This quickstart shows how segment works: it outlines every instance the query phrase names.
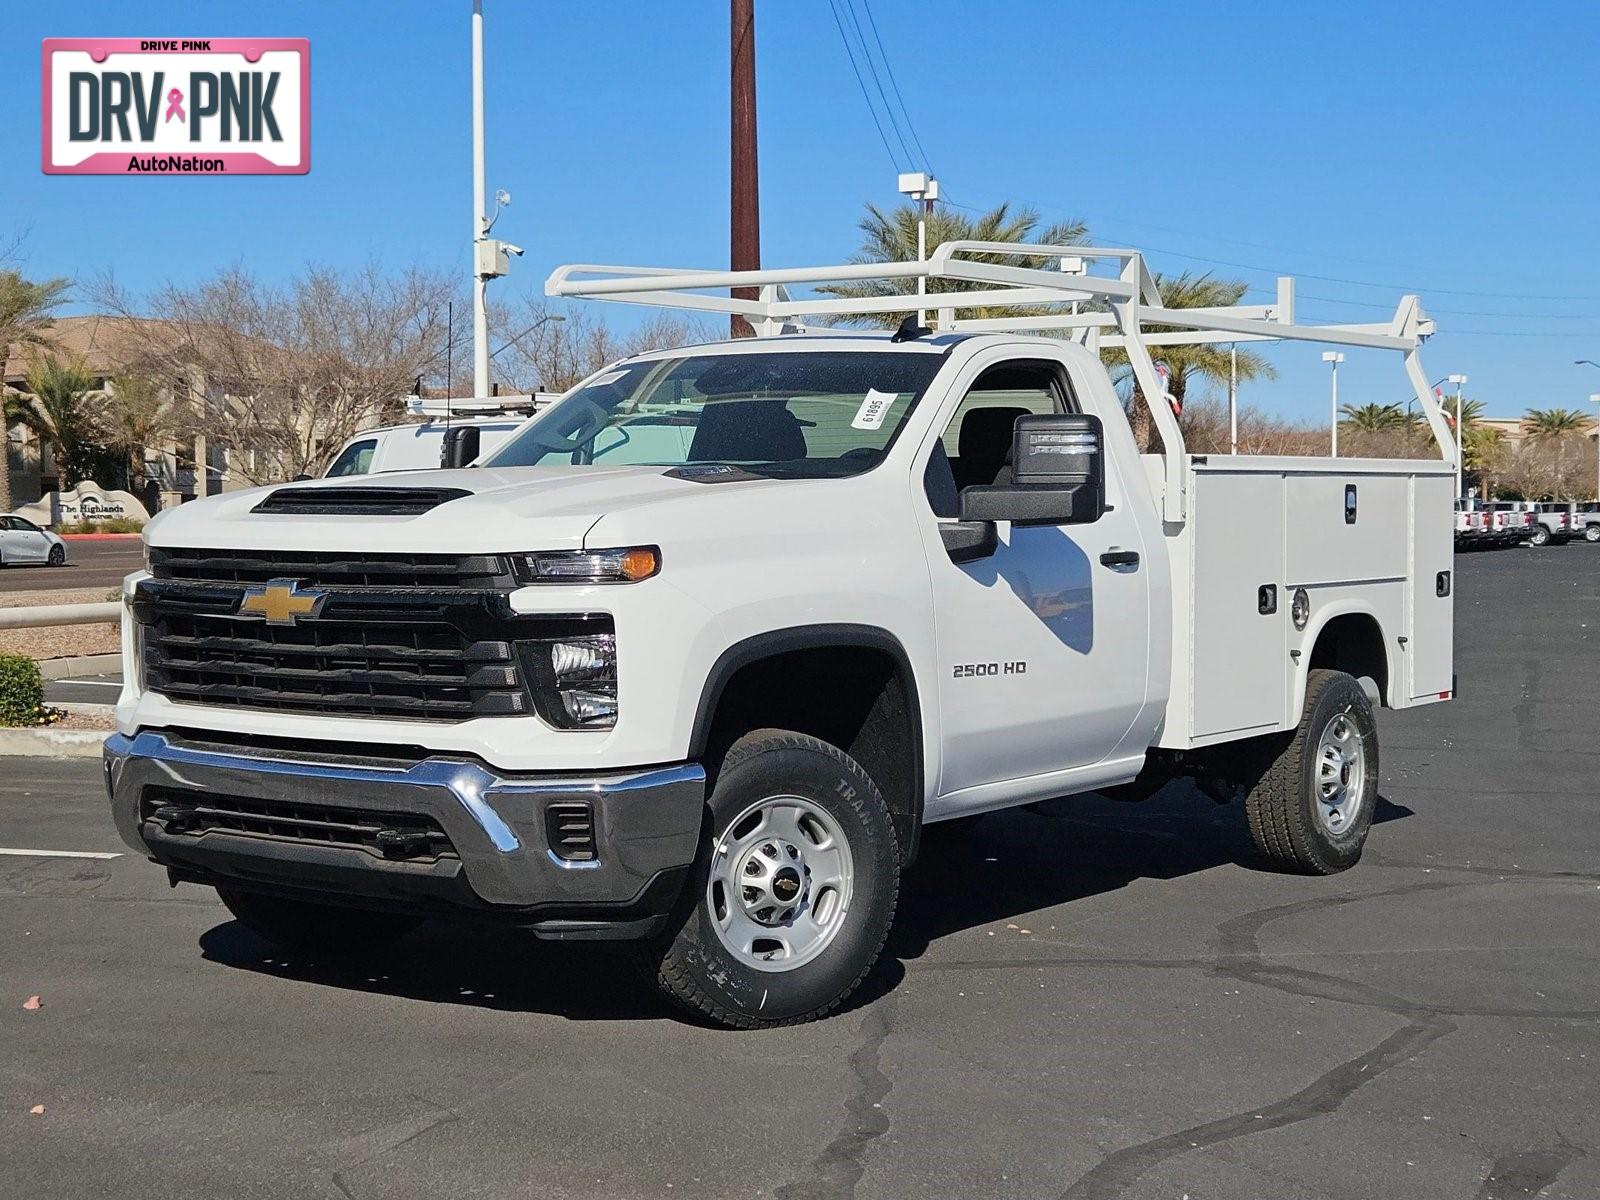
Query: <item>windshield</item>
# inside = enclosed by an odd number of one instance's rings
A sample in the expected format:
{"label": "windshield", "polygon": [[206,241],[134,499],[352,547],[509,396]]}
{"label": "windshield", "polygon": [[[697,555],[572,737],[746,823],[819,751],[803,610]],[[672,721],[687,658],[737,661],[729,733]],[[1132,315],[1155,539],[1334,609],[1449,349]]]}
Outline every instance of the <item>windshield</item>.
{"label": "windshield", "polygon": [[343,450],[325,472],[325,478],[368,474],[376,446],[375,438],[351,443]]}
{"label": "windshield", "polygon": [[599,375],[534,420],[484,464],[493,467],[551,465],[722,465],[761,475],[806,478],[851,476],[872,468],[883,457],[945,357],[923,352],[788,352],[690,355],[626,364]]}

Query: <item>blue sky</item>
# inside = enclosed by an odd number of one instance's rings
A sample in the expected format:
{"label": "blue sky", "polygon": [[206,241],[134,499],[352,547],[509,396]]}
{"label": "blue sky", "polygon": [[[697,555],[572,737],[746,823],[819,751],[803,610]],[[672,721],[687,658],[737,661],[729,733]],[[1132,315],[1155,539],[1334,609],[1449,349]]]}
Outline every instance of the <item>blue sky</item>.
{"label": "blue sky", "polygon": [[[1600,374],[1572,361],[1600,355],[1600,166],[1593,52],[1600,39],[1600,6],[1586,3],[1073,4],[956,0],[869,0],[915,132],[950,199],[976,207],[1007,198],[1036,206],[1046,218],[1083,217],[1100,242],[1144,246],[1158,270],[1211,270],[1246,279],[1265,296],[1276,272],[1300,274],[1302,320],[1381,320],[1404,288],[1419,290],[1442,328],[1423,355],[1431,378],[1464,371],[1492,414],[1585,402]],[[381,260],[465,267],[470,204],[468,0],[234,1],[227,5],[176,0],[13,5],[0,42],[0,239],[21,230],[26,271],[86,279],[105,266],[134,289],[197,278],[236,261],[278,276],[309,260],[335,265]],[[557,4],[539,0],[488,0],[488,183],[515,196],[497,231],[529,251],[494,288],[503,301],[539,289],[550,266],[569,260],[721,266],[727,255],[727,5],[721,0]],[[39,171],[39,40],[49,36],[261,36],[308,36],[313,48],[311,175],[253,179],[47,177]],[[875,129],[826,0],[758,1],[763,248],[767,266],[841,260],[853,250],[863,201],[893,202],[896,165]],[[1313,419],[1325,410],[1327,381],[1316,347],[1275,349],[1281,380],[1245,390],[1244,401]],[[1392,356],[1353,352],[1341,375],[1341,399],[1400,401],[1408,389]]]}

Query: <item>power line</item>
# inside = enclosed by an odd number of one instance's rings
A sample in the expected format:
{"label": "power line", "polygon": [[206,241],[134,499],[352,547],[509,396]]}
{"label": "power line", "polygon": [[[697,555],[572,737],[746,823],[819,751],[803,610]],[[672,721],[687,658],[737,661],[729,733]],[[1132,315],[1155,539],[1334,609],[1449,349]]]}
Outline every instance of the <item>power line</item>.
{"label": "power line", "polygon": [[845,31],[839,13],[836,0],[829,0],[830,9],[863,97],[885,150],[898,173],[900,164],[895,155],[873,105],[857,62],[854,50]]}
{"label": "power line", "polygon": [[907,161],[915,161],[892,107],[889,103],[882,79],[865,40],[852,0],[842,0],[845,14],[860,46],[864,60],[876,91],[895,136]]}
{"label": "power line", "polygon": [[871,7],[870,0],[860,0],[865,13],[893,92],[912,138],[925,170],[932,174],[931,162],[920,141],[882,42]]}

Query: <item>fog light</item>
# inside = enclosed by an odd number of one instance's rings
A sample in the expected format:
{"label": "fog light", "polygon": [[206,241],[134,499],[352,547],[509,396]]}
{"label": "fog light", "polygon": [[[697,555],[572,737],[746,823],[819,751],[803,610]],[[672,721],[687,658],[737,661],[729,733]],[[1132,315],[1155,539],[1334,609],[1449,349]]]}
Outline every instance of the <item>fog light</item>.
{"label": "fog light", "polygon": [[556,639],[533,643],[536,684],[536,705],[544,718],[561,728],[597,728],[614,726],[618,712],[615,634],[605,633]]}

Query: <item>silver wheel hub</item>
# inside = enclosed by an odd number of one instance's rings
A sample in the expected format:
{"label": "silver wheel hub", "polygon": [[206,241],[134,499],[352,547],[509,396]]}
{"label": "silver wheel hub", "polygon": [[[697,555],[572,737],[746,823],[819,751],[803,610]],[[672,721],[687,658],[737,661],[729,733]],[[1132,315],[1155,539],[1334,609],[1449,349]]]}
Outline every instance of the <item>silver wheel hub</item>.
{"label": "silver wheel hub", "polygon": [[841,827],[826,809],[802,797],[780,796],[757,801],[729,823],[714,845],[706,895],[706,910],[721,942],[743,964],[765,971],[790,971],[815,957],[831,943],[846,919],[853,883],[853,860]]}
{"label": "silver wheel hub", "polygon": [[1319,739],[1316,756],[1316,773],[1317,813],[1324,827],[1335,835],[1343,834],[1351,827],[1359,815],[1367,787],[1364,738],[1349,712],[1340,712],[1330,719]]}

